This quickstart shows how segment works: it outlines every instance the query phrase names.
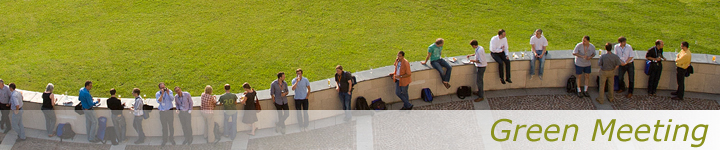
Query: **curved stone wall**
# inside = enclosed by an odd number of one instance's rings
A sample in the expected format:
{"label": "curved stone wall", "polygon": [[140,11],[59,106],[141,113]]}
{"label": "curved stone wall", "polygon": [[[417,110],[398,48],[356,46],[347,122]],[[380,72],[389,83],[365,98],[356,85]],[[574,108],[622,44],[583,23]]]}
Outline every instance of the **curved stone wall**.
{"label": "curved stone wall", "polygon": [[[549,51],[546,61],[543,81],[536,78],[529,81],[529,56],[511,60],[513,83],[504,85],[499,82],[497,65],[490,56],[486,55],[489,61],[484,80],[486,90],[494,90],[555,87],[564,87],[569,76],[574,74],[573,57],[570,50]],[[458,61],[450,63],[453,67],[450,89],[445,89],[440,80],[438,72],[428,65],[422,65],[418,62],[411,62],[412,80],[409,89],[410,99],[419,99],[421,88],[430,88],[435,95],[441,95],[454,94],[457,88],[461,86],[470,86],[476,91],[475,82],[476,78],[474,65],[460,63],[466,56],[457,56]],[[394,85],[391,78],[386,75],[394,70],[392,66],[352,73],[358,78],[358,84],[352,98],[352,105],[354,109],[356,97],[362,96],[370,101],[381,97],[387,104],[400,101],[394,93]],[[692,64],[695,69],[695,73],[686,79],[686,91],[712,93],[720,93],[720,88],[714,88],[715,85],[720,85],[720,80],[714,79],[720,76],[720,65],[711,58],[718,55],[693,54]],[[311,110],[338,110],[342,109],[337,93],[333,87],[328,86],[328,79],[311,82],[311,92],[309,105]],[[74,131],[80,134],[85,134],[85,116],[80,116],[73,111],[73,106],[78,103],[77,96],[65,96],[57,95],[60,104],[66,100],[73,102],[72,106],[56,106],[57,122],[62,123],[68,122],[72,124]],[[258,114],[259,121],[255,124],[260,128],[267,128],[274,127],[277,120],[276,112],[270,98],[269,90],[258,91],[260,102],[264,110]],[[668,60],[663,63],[663,70],[658,89],[676,89],[674,57],[675,53],[663,53]],[[635,71],[635,88],[646,88],[648,76],[644,74],[645,51],[636,51]],[[26,128],[45,130],[44,117],[40,111],[26,111],[23,120]],[[192,116],[192,127],[195,135],[202,135],[205,128],[199,109],[200,101],[199,94],[192,94],[195,107]],[[143,122],[146,136],[161,136],[158,111],[153,111],[150,118]],[[39,110],[42,102],[41,93],[22,90],[26,103],[23,107],[27,110]],[[311,111],[310,118],[316,120],[335,116],[344,113],[340,111]],[[594,79],[598,76],[597,55],[593,60],[590,86],[597,86]],[[132,124],[132,117],[127,110],[125,115],[128,128],[127,136],[136,136]],[[109,118],[110,114],[105,105],[105,98],[101,98],[101,103],[99,107],[97,117],[104,116]],[[175,135],[179,137],[182,133],[177,115],[175,115]],[[290,115],[285,124],[296,124],[295,111],[290,111]],[[292,99],[293,91],[288,95],[290,110],[294,110],[294,103]],[[222,122],[222,111],[216,111],[215,122]],[[248,126],[238,122],[238,131],[249,130]],[[131,104],[135,100],[131,98],[121,98],[124,103]],[[155,100],[149,97],[147,103],[157,107]],[[238,115],[239,122],[243,114],[241,110]],[[112,122],[108,121],[108,126],[112,126]],[[223,110],[220,106],[216,110]],[[336,84],[332,80],[331,85]],[[243,108],[239,104],[238,108]]]}

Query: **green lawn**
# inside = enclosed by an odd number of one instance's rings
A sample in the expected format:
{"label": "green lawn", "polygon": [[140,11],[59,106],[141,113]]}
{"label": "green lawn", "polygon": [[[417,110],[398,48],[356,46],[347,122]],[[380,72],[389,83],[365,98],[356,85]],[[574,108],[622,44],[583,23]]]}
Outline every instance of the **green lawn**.
{"label": "green lawn", "polygon": [[226,83],[236,85],[233,92],[240,92],[239,85],[247,81],[258,89],[267,89],[278,71],[289,72],[292,77],[296,68],[304,68],[307,77],[313,81],[332,77],[335,65],[341,64],[350,71],[360,71],[392,64],[396,51],[405,50],[410,61],[418,61],[425,58],[427,47],[438,37],[446,39],[444,51],[448,55],[461,55],[473,53],[468,43],[472,39],[478,39],[481,46],[488,47],[489,39],[501,28],[507,30],[511,52],[529,49],[528,41],[534,29],[542,28],[550,44],[548,50],[571,50],[583,35],[591,35],[591,41],[597,45],[607,42],[615,42],[619,36],[626,36],[635,49],[645,50],[651,47],[656,39],[664,39],[667,45],[666,51],[675,51],[681,41],[690,41],[693,53],[720,54],[720,44],[714,41],[720,39],[720,8],[717,0],[649,1],[622,0],[580,1],[568,0],[542,1],[485,1],[473,2],[465,0],[435,1],[426,0],[412,1],[405,0],[387,1],[353,0],[287,1],[200,1],[196,0],[152,1],[140,1],[136,2],[113,0],[79,1],[68,0],[32,1],[0,1],[0,77],[7,82],[16,82],[20,89],[42,91],[48,82],[56,84],[56,93],[67,92],[75,96],[85,80],[92,80],[96,84],[92,95],[108,97],[107,90],[114,87],[129,98],[131,88],[138,87],[146,94],[155,93],[158,82],[165,82],[171,87],[180,86],[198,96],[206,84],[214,86],[216,93],[222,93],[221,86]]}

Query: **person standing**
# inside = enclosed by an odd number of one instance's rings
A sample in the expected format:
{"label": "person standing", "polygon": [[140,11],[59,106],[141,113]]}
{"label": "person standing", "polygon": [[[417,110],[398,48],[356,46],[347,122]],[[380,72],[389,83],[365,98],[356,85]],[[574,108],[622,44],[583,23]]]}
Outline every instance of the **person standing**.
{"label": "person standing", "polygon": [[615,45],[614,49],[614,53],[618,55],[623,63],[619,68],[618,73],[619,78],[621,85],[623,85],[624,81],[624,76],[627,71],[629,80],[627,89],[626,86],[621,86],[619,92],[617,93],[621,93],[626,90],[628,91],[627,98],[631,98],[633,94],[634,88],[634,83],[635,69],[633,61],[635,54],[633,48],[626,42],[626,38],[621,36],[618,40],[619,43]]}
{"label": "person standing", "polygon": [[54,106],[57,100],[54,96],[53,91],[55,86],[51,83],[47,83],[49,84],[46,86],[46,90],[42,95],[43,103],[41,107],[41,109],[44,115],[46,122],[46,132],[48,135],[48,137],[52,137],[55,135],[54,131],[56,120],[56,115],[54,110]]}
{"label": "person standing", "polygon": [[[534,34],[530,39],[531,51],[533,54],[533,56],[530,61],[530,72],[531,78],[530,78],[532,81],[534,74],[535,76],[535,68],[538,67],[538,75],[540,79],[541,80],[542,80],[544,69],[544,65],[546,57],[545,57],[547,53],[546,48],[548,46],[548,42],[546,38],[542,35],[543,33],[542,29],[537,29]],[[539,68],[536,64],[535,61],[539,61]]]}
{"label": "person standing", "polygon": [[605,99],[605,87],[608,87],[609,94],[608,99],[610,102],[614,102],[614,89],[613,91],[614,83],[614,79],[615,71],[619,66],[622,62],[619,57],[611,52],[613,48],[612,43],[606,43],[605,46],[607,53],[602,55],[601,56],[598,63],[601,69],[600,73],[599,88],[599,97],[595,99],[598,103],[603,104]]}
{"label": "person standing", "polygon": [[10,119],[10,104],[9,104],[11,97],[11,92],[10,88],[6,85],[5,85],[3,80],[1,78],[0,81],[0,113],[2,113],[2,116],[0,122],[0,129],[4,129],[3,135],[4,134],[6,134],[12,129]]}
{"label": "person standing", "polygon": [[86,120],[86,132],[88,137],[88,141],[92,143],[96,143],[101,141],[100,140],[96,138],[96,134],[98,126],[98,123],[95,112],[93,109],[94,106],[100,102],[100,98],[93,102],[93,98],[91,94],[89,93],[93,86],[92,87],[92,82],[88,80],[84,83],[85,87],[81,88],[79,92],[79,101],[81,102],[82,108],[83,109]]}
{"label": "person standing", "polygon": [[345,110],[345,115],[344,121],[349,121],[351,118],[350,109],[351,111],[351,102],[353,85],[352,84],[352,75],[348,72],[344,71],[342,66],[340,65],[339,65],[335,67],[336,71],[335,75],[336,87],[336,91],[338,91],[342,106],[343,110]]}
{"label": "person standing", "polygon": [[395,83],[395,93],[401,100],[404,104],[401,110],[411,110],[414,106],[409,102],[409,98],[408,91],[409,85],[412,81],[411,75],[412,73],[409,62],[404,58],[406,52],[402,51],[399,51],[396,57],[394,64],[394,72],[390,73]]}
{"label": "person standing", "polygon": [[116,91],[113,87],[109,92],[111,96],[110,98],[106,100],[107,106],[111,111],[111,118],[114,125],[114,128],[117,138],[118,141],[124,141],[126,138],[126,125],[125,118],[122,112],[124,110],[125,104],[121,102],[119,98],[118,99],[116,95]]}
{"label": "person standing", "polygon": [[180,87],[176,86],[174,89],[175,93],[177,93],[175,96],[176,109],[177,107],[176,113],[177,113],[181,123],[184,137],[184,140],[182,144],[190,145],[193,140],[193,136],[192,138],[193,133],[191,124],[192,120],[191,113],[193,106],[193,102],[191,98],[191,95],[187,92],[183,92]]}
{"label": "person standing", "polygon": [[173,92],[167,88],[165,84],[162,82],[158,84],[159,90],[156,94],[156,98],[159,105],[158,109],[160,116],[160,122],[162,129],[162,139],[161,146],[163,146],[169,141],[172,145],[176,145],[174,138],[174,129],[173,125],[174,119],[174,115],[171,110],[173,106],[172,102],[174,101]]}
{"label": "person standing", "polygon": [[143,100],[140,96],[140,92],[139,88],[134,88],[132,92],[132,93],[135,98],[135,100],[133,106],[129,109],[131,109],[134,116],[133,122],[133,126],[136,131],[139,139],[134,142],[135,144],[139,144],[144,143],[145,138],[146,138],[143,130],[142,123],[144,119],[143,114],[144,116],[143,104],[144,104]]}
{"label": "person standing", "polygon": [[676,92],[671,92],[671,95],[676,95],[671,99],[676,100],[684,100],[685,82],[686,74],[688,73],[688,69],[691,64],[692,54],[690,50],[689,49],[689,43],[684,41],[681,44],[681,52],[678,53],[676,57],[677,74],[676,75],[678,88]]}
{"label": "person standing", "polygon": [[[422,65],[426,65],[429,58],[431,66],[439,72],[442,80],[442,82],[446,88],[450,88],[451,86],[449,83],[451,75],[452,69],[452,68],[445,60],[441,58],[442,49],[444,44],[444,39],[441,38],[437,38],[435,42],[428,47],[428,54],[426,57],[425,61],[420,62]],[[443,71],[443,68],[445,68],[445,71]]]}
{"label": "person standing", "polygon": [[498,35],[492,37],[490,43],[490,49],[492,58],[496,61],[498,65],[499,75],[502,85],[507,83],[505,82],[512,83],[511,78],[511,66],[509,58],[508,46],[505,29],[501,29],[498,31]]}
{"label": "person standing", "polygon": [[666,60],[663,54],[664,41],[658,39],[655,43],[655,46],[649,49],[646,54],[646,59],[650,61],[649,75],[648,88],[648,93],[652,96],[656,95],[657,91],[657,87],[661,76],[662,70],[662,62],[660,61],[664,61]]}
{"label": "person standing", "polygon": [[284,134],[286,130],[285,121],[289,115],[289,108],[287,98],[286,96],[290,93],[289,92],[287,84],[284,80],[285,80],[285,76],[284,72],[280,72],[276,75],[278,79],[272,82],[271,85],[270,93],[278,113],[278,122],[276,125],[276,130],[274,131]]}
{"label": "person standing", "polygon": [[303,70],[299,68],[296,71],[296,76],[298,76],[291,81],[292,86],[292,90],[295,91],[294,99],[295,101],[295,106],[297,113],[298,124],[300,127],[301,131],[307,131],[309,124],[308,106],[309,104],[309,95],[311,91],[310,87],[310,83],[308,79],[303,77]]}
{"label": "person standing", "polygon": [[243,84],[244,94],[245,95],[241,101],[242,104],[243,102],[244,108],[244,115],[242,121],[246,124],[250,124],[251,129],[250,133],[247,134],[251,135],[255,135],[255,131],[257,128],[254,123],[258,121],[257,115],[257,111],[255,107],[255,104],[259,102],[256,99],[257,94],[254,89],[252,89],[250,85],[247,82]]}
{"label": "person standing", "polygon": [[237,131],[237,99],[238,101],[237,95],[234,94],[230,92],[231,88],[229,84],[225,84],[224,86],[225,92],[226,93],[221,96],[220,95],[219,101],[224,107],[224,116],[223,120],[224,126],[224,136],[229,138],[233,140],[235,139]]}
{"label": "person standing", "polygon": [[476,93],[479,97],[473,101],[475,102],[479,102],[483,100],[484,100],[484,74],[486,69],[487,63],[487,61],[485,55],[485,51],[483,47],[478,45],[478,41],[473,39],[470,43],[470,44],[474,49],[475,53],[467,56],[469,60],[473,56],[475,57],[469,61],[475,64],[477,74],[476,77],[476,82],[478,89]]}
{"label": "person standing", "polygon": [[[596,54],[594,45],[590,43],[590,37],[586,35],[583,37],[582,42],[578,43],[575,47],[573,51],[573,55],[575,56],[574,62],[575,66],[575,73],[578,77],[576,78],[577,88],[577,93],[579,98],[590,97],[590,96],[587,92],[588,87],[590,78],[591,68],[591,63],[590,61]],[[580,83],[581,79],[585,79],[584,86],[584,90],[581,91]]]}
{"label": "person standing", "polygon": [[22,93],[16,90],[16,86],[15,83],[11,83],[10,82],[9,87],[12,93],[10,102],[11,108],[13,112],[12,121],[12,127],[18,135],[16,142],[22,141],[26,141],[25,128],[22,120],[23,110],[23,98]]}
{"label": "person standing", "polygon": [[205,120],[206,128],[204,135],[204,136],[207,140],[208,143],[212,143],[212,142],[216,141],[214,133],[214,111],[215,107],[217,104],[216,97],[212,95],[213,90],[211,86],[207,85],[205,88],[204,93],[201,94],[201,104],[202,116],[203,116]]}

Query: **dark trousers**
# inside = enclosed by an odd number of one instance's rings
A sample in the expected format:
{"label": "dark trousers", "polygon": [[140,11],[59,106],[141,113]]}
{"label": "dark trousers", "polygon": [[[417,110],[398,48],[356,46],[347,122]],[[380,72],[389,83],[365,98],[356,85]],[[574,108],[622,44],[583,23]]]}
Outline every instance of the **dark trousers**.
{"label": "dark trousers", "polygon": [[134,117],[133,126],[136,131],[138,135],[139,140],[144,142],[145,136],[142,125],[142,121],[144,120],[143,116],[136,116]]}
{"label": "dark trousers", "polygon": [[0,104],[0,111],[2,114],[2,116],[0,122],[0,127],[2,127],[6,130],[4,131],[8,131],[12,129],[11,125],[10,116],[10,109],[12,109],[8,106],[5,106],[8,104]]}
{"label": "dark trousers", "polygon": [[509,60],[503,51],[500,53],[491,53],[491,55],[494,60],[498,64],[499,76],[501,80],[509,80],[511,77],[511,65]]}
{"label": "dark trousers", "polygon": [[169,140],[174,140],[174,129],[173,125],[174,119],[173,110],[167,110],[165,111],[161,111],[159,112],[160,116],[160,122],[162,129],[162,136],[163,142],[167,142]]}
{"label": "dark trousers", "polygon": [[297,112],[297,116],[298,124],[300,127],[308,127],[309,123],[308,106],[309,104],[308,99],[295,99],[295,108]]}
{"label": "dark trousers", "polygon": [[185,138],[184,141],[188,142],[192,141],[192,133],[193,135],[191,124],[191,114],[186,111],[180,111],[179,115],[180,123],[181,123],[184,137]]}
{"label": "dark trousers", "polygon": [[288,104],[278,105],[280,104],[274,103],[278,113],[278,118],[279,120],[277,124],[276,123],[277,127],[285,128],[285,121],[289,116],[289,108]]}
{"label": "dark trousers", "polygon": [[660,78],[662,71],[662,67],[659,62],[657,63],[651,63],[650,65],[649,72],[648,91],[649,94],[656,94],[657,88]]}
{"label": "dark trousers", "polygon": [[114,127],[117,139],[119,140],[117,141],[124,141],[126,137],[126,123],[124,115],[122,113],[118,115],[112,114],[111,117]]}
{"label": "dark trousers", "polygon": [[630,62],[632,63],[629,63],[624,66],[619,66],[618,71],[619,82],[624,83],[624,76],[626,72],[628,75],[629,82],[628,83],[628,87],[621,87],[621,90],[627,90],[629,94],[632,94],[634,89],[634,81],[635,71],[634,62]]}
{"label": "dark trousers", "polygon": [[477,71],[476,82],[478,89],[478,94],[479,98],[484,98],[484,82],[483,84],[485,69],[486,71],[486,67],[476,67]]}
{"label": "dark trousers", "polygon": [[677,83],[678,87],[676,92],[677,94],[676,96],[679,98],[684,98],[685,85],[685,81],[684,83],[686,77],[685,76],[687,72],[687,69],[682,69],[684,68],[677,67]]}

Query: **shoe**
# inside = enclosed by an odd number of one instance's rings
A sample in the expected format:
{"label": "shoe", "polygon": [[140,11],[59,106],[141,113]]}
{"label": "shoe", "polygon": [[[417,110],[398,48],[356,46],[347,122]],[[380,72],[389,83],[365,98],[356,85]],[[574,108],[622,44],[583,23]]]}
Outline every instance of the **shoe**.
{"label": "shoe", "polygon": [[10,132],[11,129],[10,128],[6,128],[6,130],[2,133],[4,134],[8,134],[6,133]]}
{"label": "shoe", "polygon": [[28,139],[23,139],[18,136],[16,140],[16,142],[21,142],[26,140]]}
{"label": "shoe", "polygon": [[509,83],[511,83],[513,82],[509,79],[505,80]]}
{"label": "shoe", "polygon": [[286,128],[284,126],[281,130],[281,134],[283,134],[283,136],[286,132]]}
{"label": "shoe", "polygon": [[614,102],[614,99],[609,99],[609,102]]}
{"label": "shoe", "polygon": [[135,141],[134,144],[140,144],[144,143],[144,139],[139,139]]}
{"label": "shoe", "polygon": [[531,81],[534,77],[534,75],[531,75],[530,78]]}
{"label": "shoe", "polygon": [[682,101],[683,99],[684,98],[675,97],[670,98],[673,100],[677,100]]}
{"label": "shoe", "polygon": [[596,101],[600,104],[604,104],[605,103],[601,101],[597,98],[594,100]]}
{"label": "shoe", "polygon": [[479,96],[479,92],[477,91],[475,92],[474,92],[471,94],[478,96]]}
{"label": "shoe", "polygon": [[577,92],[578,99],[579,98],[583,98],[583,93],[581,92]]}
{"label": "shoe", "polygon": [[589,97],[587,98],[591,97],[587,91],[584,91],[583,93],[584,97]]}
{"label": "shoe", "polygon": [[277,133],[279,133],[280,128],[278,127],[280,126],[276,126],[275,131]]}
{"label": "shoe", "polygon": [[621,89],[616,92],[617,93],[623,93],[624,91],[625,90]]}
{"label": "shoe", "polygon": [[504,84],[506,84],[506,82],[502,79],[501,78],[501,83]]}
{"label": "shoe", "polygon": [[626,98],[632,98],[633,94],[631,93],[629,94],[627,94]]}
{"label": "shoe", "polygon": [[484,98],[478,98],[473,101],[475,102],[480,102],[484,100]]}
{"label": "shoe", "polygon": [[89,142],[93,143],[97,143],[101,141],[97,139],[93,139],[95,140],[90,140]]}
{"label": "shoe", "polygon": [[186,145],[188,142],[187,141],[183,141],[181,145]]}
{"label": "shoe", "polygon": [[544,80],[543,79],[542,77],[544,76],[540,75],[539,78],[540,80]]}
{"label": "shoe", "polygon": [[413,110],[411,109],[415,106],[413,105],[411,105],[407,110]]}
{"label": "shoe", "polygon": [[677,95],[677,92],[672,92],[669,94],[673,95]]}
{"label": "shoe", "polygon": [[163,141],[160,146],[163,147],[166,145],[166,141]]}
{"label": "shoe", "polygon": [[174,140],[170,140],[170,141],[172,145],[176,145],[176,142]]}

